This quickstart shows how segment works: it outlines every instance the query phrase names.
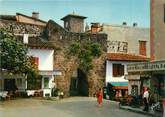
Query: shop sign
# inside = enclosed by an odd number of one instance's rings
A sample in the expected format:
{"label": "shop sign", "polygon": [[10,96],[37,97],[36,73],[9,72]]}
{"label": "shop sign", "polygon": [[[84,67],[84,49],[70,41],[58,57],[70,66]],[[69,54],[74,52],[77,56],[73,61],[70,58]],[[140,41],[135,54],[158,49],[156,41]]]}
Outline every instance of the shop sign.
{"label": "shop sign", "polygon": [[140,63],[132,64],[128,64],[127,68],[128,72],[134,72],[149,71],[160,71],[165,70],[165,61],[158,61],[154,62]]}
{"label": "shop sign", "polygon": [[51,71],[40,71],[39,74],[42,75],[62,75],[61,71],[55,70]]}

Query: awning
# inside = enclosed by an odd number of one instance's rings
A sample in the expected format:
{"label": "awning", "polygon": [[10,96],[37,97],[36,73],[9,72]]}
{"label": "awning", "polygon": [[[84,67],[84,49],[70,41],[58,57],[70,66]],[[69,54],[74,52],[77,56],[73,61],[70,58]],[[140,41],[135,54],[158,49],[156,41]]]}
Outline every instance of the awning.
{"label": "awning", "polygon": [[110,83],[113,87],[111,88],[116,89],[128,89],[128,82],[110,82]]}

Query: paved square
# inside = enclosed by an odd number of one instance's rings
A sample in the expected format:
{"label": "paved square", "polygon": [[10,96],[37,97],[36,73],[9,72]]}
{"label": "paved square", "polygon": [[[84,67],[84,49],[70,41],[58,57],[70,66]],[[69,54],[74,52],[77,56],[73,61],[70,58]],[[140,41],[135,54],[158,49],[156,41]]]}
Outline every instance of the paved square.
{"label": "paved square", "polygon": [[105,100],[102,107],[98,107],[97,104],[96,100],[95,98],[83,97],[75,97],[73,98],[67,98],[62,100],[56,101],[47,100],[33,99],[18,99],[4,102],[0,102],[0,117],[148,117],[150,116],[135,113],[128,111],[119,109],[118,104],[117,102],[107,101]]}

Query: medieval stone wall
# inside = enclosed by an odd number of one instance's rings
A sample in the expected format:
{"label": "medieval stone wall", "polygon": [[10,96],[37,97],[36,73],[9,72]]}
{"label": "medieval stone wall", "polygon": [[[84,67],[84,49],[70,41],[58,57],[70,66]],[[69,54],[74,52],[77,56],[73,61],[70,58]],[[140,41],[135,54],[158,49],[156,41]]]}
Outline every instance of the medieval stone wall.
{"label": "medieval stone wall", "polygon": [[93,68],[90,72],[86,74],[89,86],[89,96],[94,96],[95,93],[98,88],[100,88],[104,86],[105,82],[105,62],[106,58],[107,40],[107,35],[105,34],[101,34],[81,33],[77,33],[69,32],[64,29],[53,21],[49,21],[46,27],[42,36],[44,36],[45,39],[51,41],[54,45],[56,49],[55,51],[54,62],[54,67],[61,70],[62,71],[62,75],[55,78],[55,80],[57,84],[57,88],[64,92],[65,96],[69,96],[70,85],[70,81],[74,71],[77,69],[78,69],[78,65],[77,58],[69,55],[67,54],[67,50],[70,44],[74,42],[79,42],[82,44],[84,44],[90,41],[97,42],[101,44],[102,50],[102,55],[98,58],[94,58],[92,64],[93,64]]}
{"label": "medieval stone wall", "polygon": [[22,23],[19,23],[15,21],[5,20],[0,19],[0,28],[6,29],[6,30],[15,34],[16,35],[24,34],[24,33],[28,34],[32,34],[36,36],[39,36],[43,31],[44,27],[42,26],[35,25]]}
{"label": "medieval stone wall", "polygon": [[98,33],[94,34],[90,33],[79,33],[69,32],[56,23],[54,21],[50,20],[47,25],[43,32],[43,35],[42,36],[49,41],[55,42],[54,43],[58,41],[70,43],[78,41],[78,42],[85,43],[89,41],[97,42],[101,44],[101,48],[102,47],[104,51],[107,51],[107,35],[104,33]]}

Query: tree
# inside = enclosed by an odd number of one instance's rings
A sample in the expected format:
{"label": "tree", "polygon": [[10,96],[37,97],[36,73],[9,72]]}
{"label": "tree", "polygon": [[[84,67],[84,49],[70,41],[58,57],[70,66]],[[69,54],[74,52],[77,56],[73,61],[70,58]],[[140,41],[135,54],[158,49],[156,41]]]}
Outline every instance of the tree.
{"label": "tree", "polygon": [[1,67],[0,65],[1,70],[7,70],[8,73],[19,74],[24,74],[28,75],[29,74],[33,75],[37,75],[37,68],[32,59],[32,58],[27,56],[27,52],[28,50],[26,46],[21,42],[13,35],[1,29],[0,32],[0,55]]}

